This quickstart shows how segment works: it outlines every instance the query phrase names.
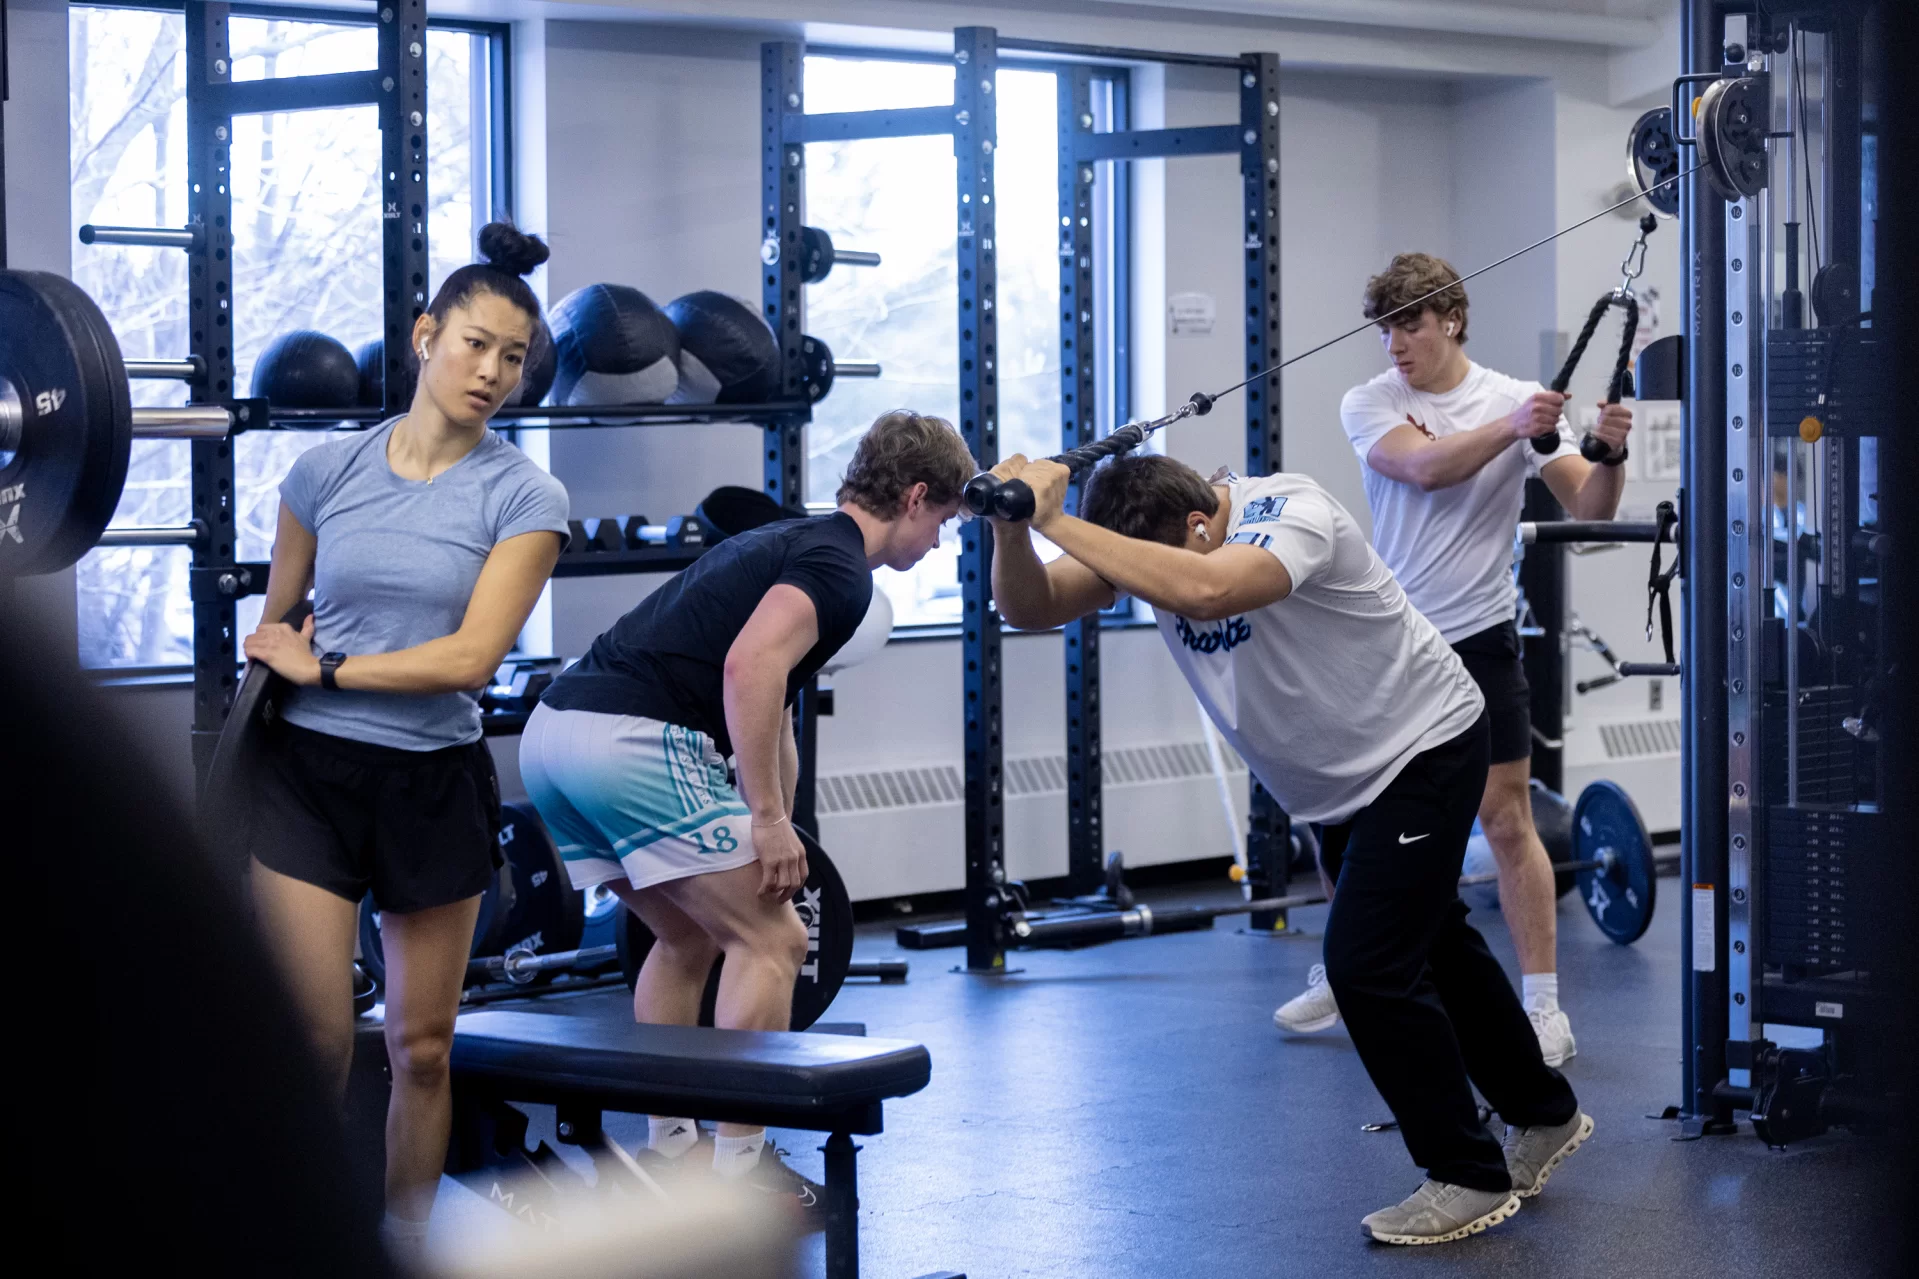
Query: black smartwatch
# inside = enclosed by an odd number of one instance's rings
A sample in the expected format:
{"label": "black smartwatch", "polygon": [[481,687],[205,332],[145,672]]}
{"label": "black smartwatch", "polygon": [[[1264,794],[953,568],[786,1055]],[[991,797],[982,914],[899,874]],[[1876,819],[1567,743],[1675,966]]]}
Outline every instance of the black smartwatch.
{"label": "black smartwatch", "polygon": [[1615,454],[1610,454],[1600,459],[1600,464],[1612,467],[1620,466],[1626,461],[1629,455],[1629,449],[1623,445]]}
{"label": "black smartwatch", "polygon": [[330,690],[337,690],[336,672],[348,656],[342,652],[334,651],[323,654],[319,659],[321,687]]}

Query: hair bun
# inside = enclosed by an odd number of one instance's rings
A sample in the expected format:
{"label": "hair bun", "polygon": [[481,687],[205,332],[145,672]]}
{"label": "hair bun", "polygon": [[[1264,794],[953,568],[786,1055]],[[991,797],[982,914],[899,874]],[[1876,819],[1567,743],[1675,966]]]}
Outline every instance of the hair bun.
{"label": "hair bun", "polygon": [[550,248],[536,236],[522,232],[510,222],[496,221],[485,225],[478,235],[478,247],[485,262],[496,269],[516,277],[525,276],[550,258]]}

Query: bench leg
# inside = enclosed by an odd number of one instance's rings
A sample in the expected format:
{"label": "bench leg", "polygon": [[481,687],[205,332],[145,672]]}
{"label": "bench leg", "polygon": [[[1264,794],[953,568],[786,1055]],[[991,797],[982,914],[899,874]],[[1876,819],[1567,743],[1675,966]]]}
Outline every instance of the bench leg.
{"label": "bench leg", "polygon": [[833,1133],[822,1148],[825,1155],[826,1224],[825,1229],[826,1279],[857,1279],[859,1271],[857,1212],[858,1208],[856,1158],[859,1148],[846,1133]]}

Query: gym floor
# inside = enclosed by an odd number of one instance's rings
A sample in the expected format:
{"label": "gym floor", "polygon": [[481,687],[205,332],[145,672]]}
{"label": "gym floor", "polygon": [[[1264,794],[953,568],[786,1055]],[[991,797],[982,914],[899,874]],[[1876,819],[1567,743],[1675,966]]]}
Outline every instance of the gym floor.
{"label": "gym floor", "polygon": [[[887,1132],[864,1141],[860,1164],[862,1273],[896,1279],[952,1268],[977,1279],[1002,1276],[1363,1275],[1401,1273],[1571,1277],[1730,1273],[1754,1278],[1868,1274],[1873,1238],[1841,1224],[1869,1218],[1884,1152],[1873,1139],[1838,1131],[1783,1151],[1767,1150],[1743,1124],[1738,1135],[1675,1143],[1676,1125],[1647,1117],[1679,1098],[1679,914],[1670,877],[1650,931],[1632,948],[1607,942],[1572,896],[1559,903],[1562,991],[1581,1049],[1565,1070],[1597,1124],[1594,1137],[1512,1221],[1469,1241],[1415,1250],[1368,1244],[1358,1219],[1412,1191],[1420,1179],[1396,1133],[1364,1134],[1360,1125],[1388,1118],[1341,1026],[1313,1037],[1287,1037],[1271,1025],[1273,1007],[1298,991],[1317,956],[1324,907],[1294,912],[1293,940],[1246,936],[1230,918],[1211,931],[1008,957],[1016,974],[988,979],[950,973],[962,951],[898,952],[888,925],[862,927],[856,958],[908,957],[913,973],[904,987],[848,983],[827,1018],[866,1023],[869,1035],[923,1041],[933,1054],[932,1085],[887,1107]],[[452,1180],[444,1182],[433,1228],[436,1234],[498,1210]],[[525,1007],[564,1016],[624,1016],[622,991],[532,1001]],[[775,1133],[802,1172],[821,1175],[818,1134]],[[1511,944],[1499,916],[1475,910],[1473,919],[1515,974]],[[634,1147],[645,1140],[644,1120],[608,1115],[607,1132]],[[1191,890],[1141,894],[1152,902],[1195,898]],[[551,1113],[535,1122],[551,1141]]]}

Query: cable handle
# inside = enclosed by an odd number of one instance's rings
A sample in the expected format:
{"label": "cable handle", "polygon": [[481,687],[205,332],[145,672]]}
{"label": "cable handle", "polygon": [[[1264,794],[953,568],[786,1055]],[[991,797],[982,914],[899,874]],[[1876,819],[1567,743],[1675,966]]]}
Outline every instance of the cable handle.
{"label": "cable handle", "polygon": [[[1079,474],[1107,457],[1130,451],[1140,445],[1156,430],[1188,417],[1202,416],[1210,411],[1214,398],[1198,392],[1172,413],[1152,421],[1130,423],[1115,430],[1103,439],[1063,452],[1048,459],[1066,466],[1072,473]],[[969,481],[962,493],[962,504],[975,515],[988,515],[1011,522],[1031,519],[1036,509],[1035,497],[1029,485],[1020,479],[1002,480],[988,472],[982,472]]]}
{"label": "cable handle", "polygon": [[[1626,287],[1601,295],[1591,310],[1564,363],[1551,384],[1549,389],[1564,396],[1580,361],[1601,320],[1612,306],[1619,304],[1626,312],[1621,343],[1609,383],[1607,404],[1618,403],[1630,385],[1632,349],[1638,321],[1639,308],[1636,296]],[[1579,453],[1590,462],[1598,462],[1610,455],[1610,447],[1589,431],[1582,439]],[[1539,454],[1549,454],[1557,448],[1557,432],[1533,437],[1532,446]]]}

